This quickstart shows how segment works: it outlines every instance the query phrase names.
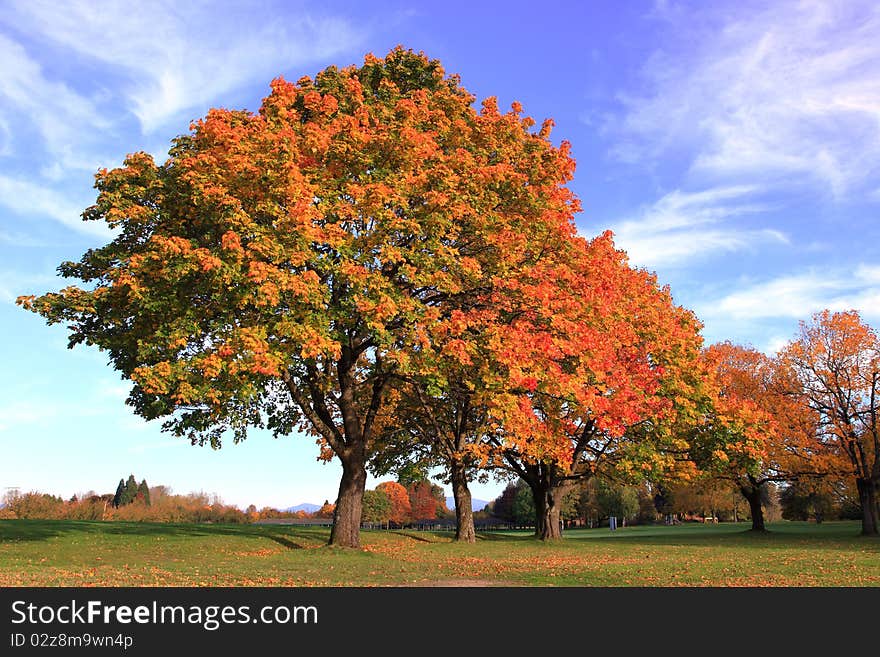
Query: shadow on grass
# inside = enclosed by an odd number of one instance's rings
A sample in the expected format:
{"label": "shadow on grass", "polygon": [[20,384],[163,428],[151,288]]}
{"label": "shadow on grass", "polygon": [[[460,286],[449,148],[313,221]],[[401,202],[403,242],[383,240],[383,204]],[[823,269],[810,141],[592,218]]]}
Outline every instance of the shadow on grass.
{"label": "shadow on grass", "polygon": [[[667,527],[662,525],[629,527],[613,532],[606,529],[566,529],[563,541],[550,543],[568,549],[577,549],[578,545],[609,541],[619,544],[652,546],[711,547],[723,546],[736,547],[758,546],[771,549],[807,548],[820,546],[827,549],[852,550],[855,546],[863,550],[880,551],[880,539],[860,536],[860,525],[856,522],[823,523],[820,527],[809,523],[772,523],[767,532],[753,532],[744,524],[699,525]],[[226,536],[257,540],[270,540],[290,550],[325,545],[328,537],[327,528],[306,528],[287,525],[234,525],[83,521],[59,520],[0,520],[0,545],[44,541],[63,536],[205,538]],[[517,531],[480,532],[475,536],[479,542],[501,542],[541,544],[530,530]],[[389,532],[406,539],[430,544],[449,543],[449,532]]]}
{"label": "shadow on grass", "polygon": [[63,536],[85,535],[96,536],[100,535],[111,536],[193,538],[217,536],[236,536],[251,539],[268,539],[288,549],[304,549],[305,545],[292,539],[308,542],[322,542],[326,539],[320,531],[297,530],[286,527],[275,527],[244,525],[233,525],[158,523],[51,520],[0,520],[0,544],[43,541]]}

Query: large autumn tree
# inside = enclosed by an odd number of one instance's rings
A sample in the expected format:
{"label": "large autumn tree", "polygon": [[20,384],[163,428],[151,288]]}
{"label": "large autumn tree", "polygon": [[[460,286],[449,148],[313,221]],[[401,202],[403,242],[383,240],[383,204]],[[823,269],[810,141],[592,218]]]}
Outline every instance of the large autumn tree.
{"label": "large autumn tree", "polygon": [[509,323],[500,325],[494,346],[500,370],[506,371],[507,387],[495,402],[499,423],[484,452],[489,463],[517,474],[531,486],[536,513],[536,534],[543,539],[559,538],[562,502],[577,483],[601,473],[635,479],[665,471],[676,464],[670,451],[683,449],[672,427],[694,419],[707,400],[698,363],[700,345],[699,324],[691,312],[674,304],[669,289],[659,286],[654,274],[629,266],[625,253],[615,248],[610,232],[591,240],[573,237],[555,259],[540,263],[525,277],[510,281],[502,306],[511,314]]}
{"label": "large autumn tree", "polygon": [[862,534],[876,536],[880,530],[880,427],[877,422],[880,411],[880,340],[874,330],[864,322],[857,311],[833,312],[826,310],[814,315],[809,323],[802,321],[799,333],[779,354],[780,365],[784,370],[784,391],[791,398],[818,416],[820,439],[846,461],[849,478],[856,483],[862,514]]}
{"label": "large autumn tree", "polygon": [[[165,429],[199,444],[245,439],[249,427],[267,427],[280,436],[306,429],[343,465],[330,543],[357,547],[367,464],[378,430],[392,420],[387,403],[389,381],[409,373],[413,353],[456,353],[460,342],[449,338],[433,350],[437,322],[450,322],[458,297],[486,285],[482,263],[495,262],[490,273],[503,279],[545,248],[542,235],[571,227],[575,201],[565,186],[574,169],[566,144],[556,148],[547,137],[548,123],[538,132],[517,106],[503,114],[491,98],[477,111],[472,97],[437,61],[398,47],[382,59],[367,55],[362,67],[331,68],[293,83],[277,78],[258,112],[217,109],[192,125],[191,133],[177,138],[166,162],[157,165],[146,152],[129,156],[121,167],[97,173],[98,201],[83,214],[87,221],[104,221],[116,230],[113,241],[59,267],[62,276],[82,282],[56,293],[19,299],[24,306],[70,328],[70,346],[84,343],[105,349],[113,366],[135,383],[127,402],[145,419],[166,417]],[[422,359],[415,374],[422,376],[430,363]]]}

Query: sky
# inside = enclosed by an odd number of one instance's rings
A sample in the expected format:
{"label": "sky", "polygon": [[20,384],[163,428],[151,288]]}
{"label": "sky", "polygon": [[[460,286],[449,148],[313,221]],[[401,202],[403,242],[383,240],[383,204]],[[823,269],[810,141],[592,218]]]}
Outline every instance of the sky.
{"label": "sky", "polygon": [[[294,80],[332,65],[359,64],[367,52],[381,56],[399,44],[438,59],[479,99],[495,95],[503,108],[518,99],[528,115],[557,123],[551,139],[569,141],[578,166],[571,186],[584,204],[576,225],[586,237],[611,229],[634,265],[650,269],[703,321],[705,342],[730,340],[773,353],[794,335],[799,323],[823,308],[859,310],[866,321],[880,328],[880,6],[873,2],[675,2],[670,0],[566,2],[153,2],[4,0],[0,5],[0,438],[0,494],[12,487],[70,495],[91,490],[110,492],[129,473],[180,492],[207,491],[232,504],[282,507],[335,500],[341,468],[318,462],[315,440],[297,434],[278,439],[256,431],[245,442],[213,451],[172,437],[134,415],[124,402],[129,387],[96,348],[67,349],[66,331],[14,306],[15,297],[63,288],[55,267],[109,241],[109,230],[79,216],[95,199],[93,177],[98,168],[118,166],[127,153],[143,150],[164,161],[170,141],[213,106],[256,110],[276,75]],[[505,484],[492,480],[471,486],[475,498],[493,500]]]}

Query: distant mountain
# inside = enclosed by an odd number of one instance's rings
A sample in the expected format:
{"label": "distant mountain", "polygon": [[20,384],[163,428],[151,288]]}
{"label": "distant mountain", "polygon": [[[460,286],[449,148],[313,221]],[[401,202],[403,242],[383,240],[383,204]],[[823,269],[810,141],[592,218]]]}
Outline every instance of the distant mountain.
{"label": "distant mountain", "polygon": [[303,511],[307,513],[312,513],[320,509],[321,505],[314,504],[308,503],[304,503],[296,506],[290,507],[284,510],[290,512]]}
{"label": "distant mountain", "polygon": [[[472,499],[472,511],[479,511],[483,509],[488,503],[487,501],[478,499]],[[454,497],[446,497],[446,502],[447,508],[451,510],[451,511],[455,509],[455,504]]]}

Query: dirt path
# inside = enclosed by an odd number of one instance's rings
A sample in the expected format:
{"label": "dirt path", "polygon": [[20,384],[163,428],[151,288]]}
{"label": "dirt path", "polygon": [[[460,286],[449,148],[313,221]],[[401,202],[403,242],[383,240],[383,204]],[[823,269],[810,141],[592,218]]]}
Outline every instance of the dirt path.
{"label": "dirt path", "polygon": [[497,580],[477,579],[442,579],[444,580],[427,581],[414,584],[411,586],[426,587],[491,587],[514,586],[512,583]]}

